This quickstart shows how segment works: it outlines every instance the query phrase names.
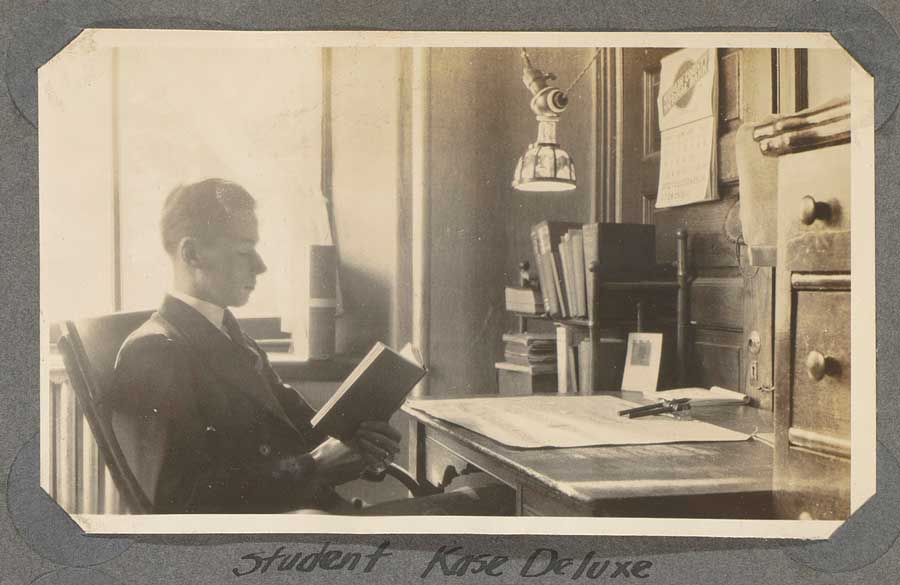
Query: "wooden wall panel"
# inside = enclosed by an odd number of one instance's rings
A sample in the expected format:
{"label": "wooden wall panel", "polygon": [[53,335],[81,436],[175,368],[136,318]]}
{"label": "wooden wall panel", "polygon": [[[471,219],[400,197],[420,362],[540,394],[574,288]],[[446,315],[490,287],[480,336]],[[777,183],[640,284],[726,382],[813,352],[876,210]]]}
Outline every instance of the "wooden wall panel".
{"label": "wooden wall panel", "polygon": [[743,367],[743,359],[741,346],[742,336],[739,332],[727,332],[701,329],[697,331],[693,350],[693,354],[691,378],[693,383],[703,387],[719,386],[730,389],[740,388],[741,374]]}
{"label": "wooden wall panel", "polygon": [[675,258],[675,233],[680,228],[687,228],[689,237],[689,264],[693,270],[716,267],[737,266],[734,243],[729,241],[725,234],[725,225],[738,200],[738,196],[729,194],[720,200],[681,207],[653,210],[653,222],[657,227],[657,261],[662,262],[673,262]]}
{"label": "wooden wall panel", "polygon": [[691,290],[691,321],[699,328],[721,329],[741,332],[743,327],[744,282],[739,278],[707,278],[697,278],[693,283]]}
{"label": "wooden wall panel", "polygon": [[[717,155],[719,200],[710,202],[660,210],[655,209],[655,190],[658,183],[659,157],[649,156],[658,133],[648,132],[648,126],[659,121],[651,117],[650,101],[657,95],[658,88],[653,87],[659,59],[664,53],[624,50],[621,67],[624,80],[622,113],[625,124],[622,153],[622,220],[634,221],[635,206],[641,210],[640,220],[657,226],[657,261],[666,263],[675,261],[675,232],[681,228],[687,229],[689,236],[689,264],[694,278],[691,294],[692,347],[691,352],[691,383],[703,386],[718,385],[748,393],[754,401],[766,408],[771,408],[772,344],[773,301],[771,268],[760,271],[747,266],[746,253],[735,243],[740,235],[739,204],[740,190],[735,151],[736,132],[743,123],[758,120],[771,113],[773,105],[772,52],[768,49],[732,49],[719,49],[719,109]],[[633,126],[641,129],[640,148],[628,146]],[[759,338],[758,352],[751,355],[747,339],[754,330]],[[643,87],[636,87],[635,79],[643,80]]]}

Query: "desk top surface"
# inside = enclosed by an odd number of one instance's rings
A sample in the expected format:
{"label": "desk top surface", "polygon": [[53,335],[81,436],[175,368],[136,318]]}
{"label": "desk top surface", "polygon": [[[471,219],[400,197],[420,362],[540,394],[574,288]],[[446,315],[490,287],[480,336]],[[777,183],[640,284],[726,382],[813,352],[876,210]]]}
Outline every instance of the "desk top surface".
{"label": "desk top surface", "polygon": [[[755,439],[740,442],[686,443],[568,448],[524,449],[508,447],[463,427],[433,417],[415,409],[404,407],[404,412],[416,419],[432,432],[431,436],[442,435],[486,456],[517,475],[557,492],[566,497],[588,503],[603,499],[728,494],[771,491],[773,452],[771,447]],[[753,407],[729,405],[693,408],[693,418],[745,433],[769,433],[772,429],[772,414]],[[637,401],[638,394],[624,392],[610,394]]]}

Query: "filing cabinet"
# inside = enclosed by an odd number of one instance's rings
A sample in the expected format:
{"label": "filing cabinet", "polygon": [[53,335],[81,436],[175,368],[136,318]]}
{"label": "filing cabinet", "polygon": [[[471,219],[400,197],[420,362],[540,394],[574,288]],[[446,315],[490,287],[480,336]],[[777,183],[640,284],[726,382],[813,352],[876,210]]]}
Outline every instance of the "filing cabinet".
{"label": "filing cabinet", "polygon": [[[850,417],[851,293],[850,264],[851,163],[849,103],[834,103],[831,110],[795,114],[786,126],[791,129],[769,137],[770,152],[760,143],[764,153],[778,157],[778,248],[776,277],[775,362],[775,443],[774,484],[778,516],[788,519],[842,519],[848,517],[850,502]],[[773,153],[770,145],[781,145]]]}

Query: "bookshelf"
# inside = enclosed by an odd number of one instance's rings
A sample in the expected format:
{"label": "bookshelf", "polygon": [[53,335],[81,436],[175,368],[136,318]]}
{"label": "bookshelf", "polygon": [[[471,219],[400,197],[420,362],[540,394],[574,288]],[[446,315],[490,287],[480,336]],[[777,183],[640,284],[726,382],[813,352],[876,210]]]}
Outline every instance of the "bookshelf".
{"label": "bookshelf", "polygon": [[[592,393],[599,390],[619,390],[610,386],[621,382],[621,371],[624,366],[624,348],[628,333],[646,331],[650,328],[664,332],[664,360],[674,337],[674,356],[669,357],[669,384],[681,387],[688,385],[689,290],[691,281],[687,261],[687,230],[680,229],[675,233],[676,259],[674,265],[658,264],[641,269],[613,272],[601,270],[597,262],[591,262],[590,270],[594,285],[588,300],[591,307],[590,318],[557,318],[545,313],[540,315],[510,312],[518,320],[520,331],[526,331],[528,320],[552,321],[556,326],[573,330],[575,338],[590,340],[590,364],[586,364],[590,373],[589,389],[579,387],[580,393]],[[621,351],[609,355],[608,341],[617,337],[621,340]],[[567,359],[558,354],[558,369],[568,368]],[[559,376],[560,387],[564,384],[565,374]],[[618,371],[608,371],[618,366]]]}

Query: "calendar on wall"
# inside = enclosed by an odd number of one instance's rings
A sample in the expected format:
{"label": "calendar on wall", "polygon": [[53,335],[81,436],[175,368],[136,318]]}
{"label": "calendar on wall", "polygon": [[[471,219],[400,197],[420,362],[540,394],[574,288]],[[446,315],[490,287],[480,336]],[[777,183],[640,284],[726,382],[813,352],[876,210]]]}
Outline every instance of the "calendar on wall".
{"label": "calendar on wall", "polygon": [[697,49],[683,49],[661,59],[660,90],[657,104],[661,134],[660,178],[656,203],[657,208],[672,207],[718,199],[717,160],[718,78],[716,48]]}

